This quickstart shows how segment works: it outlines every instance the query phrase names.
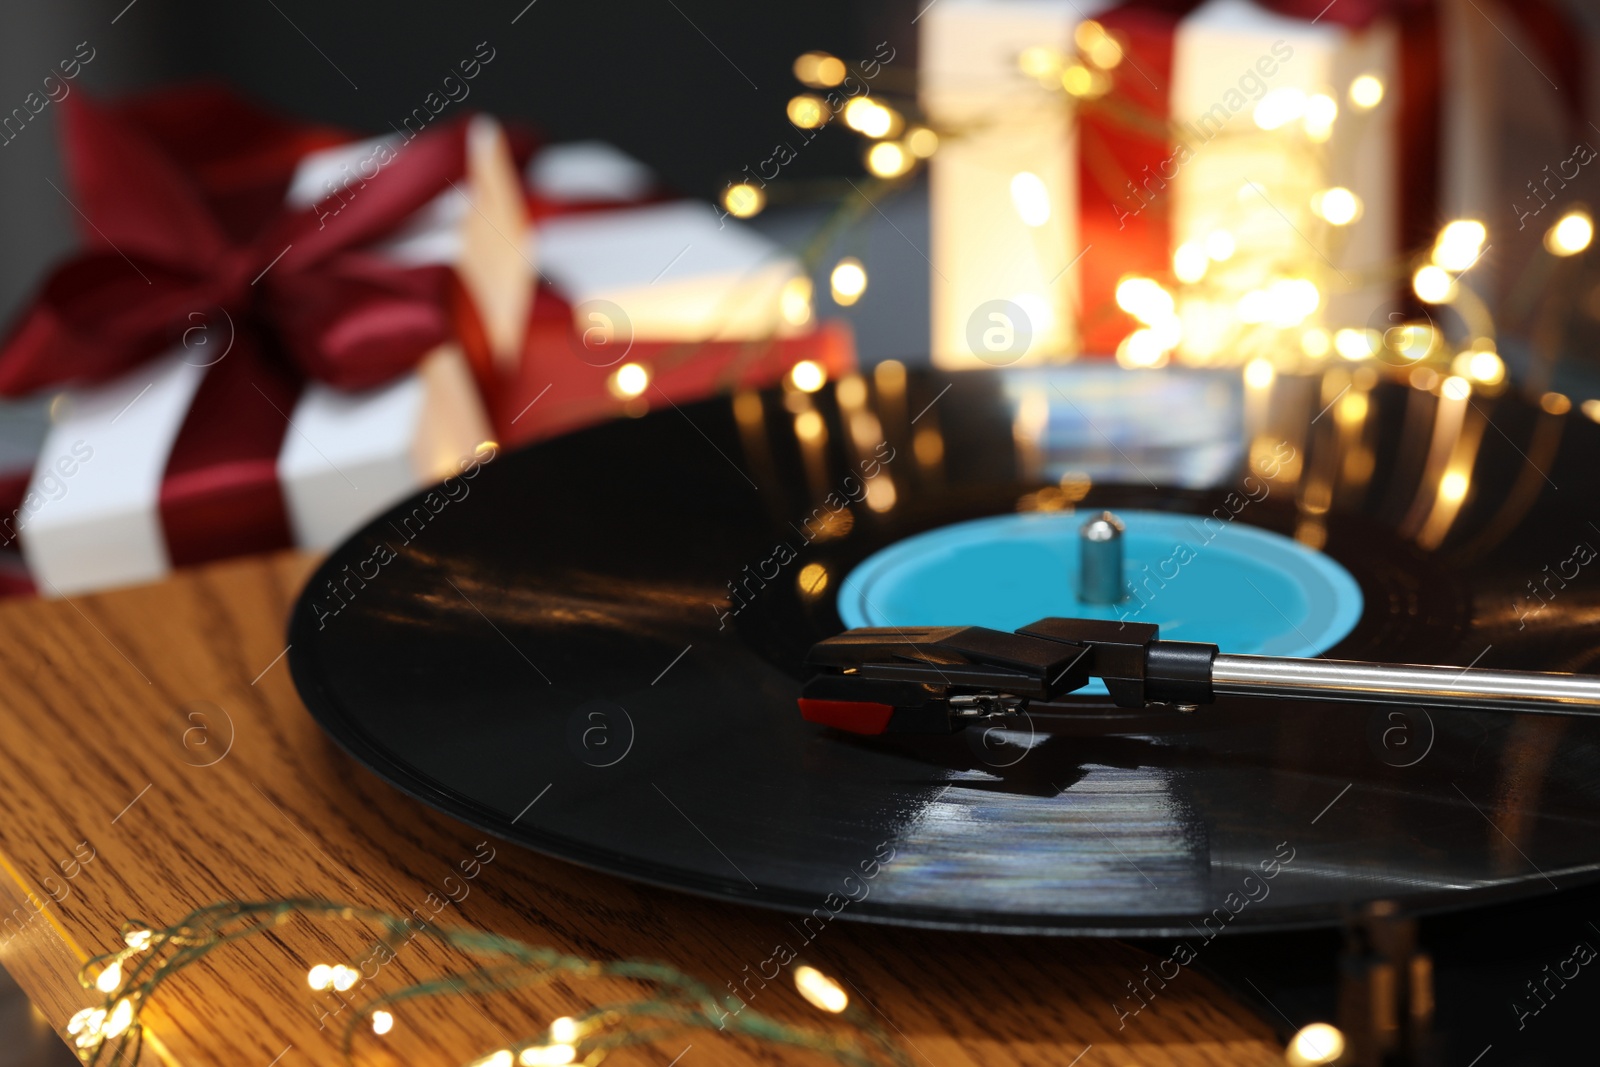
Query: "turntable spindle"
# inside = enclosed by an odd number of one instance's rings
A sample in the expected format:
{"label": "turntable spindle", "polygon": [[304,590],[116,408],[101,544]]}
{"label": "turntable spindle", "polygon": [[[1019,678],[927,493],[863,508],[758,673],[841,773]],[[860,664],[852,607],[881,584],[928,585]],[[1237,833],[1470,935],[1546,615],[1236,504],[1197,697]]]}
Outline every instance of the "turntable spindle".
{"label": "turntable spindle", "polygon": [[1125,598],[1124,577],[1124,542],[1125,524],[1111,511],[1102,511],[1080,526],[1079,548],[1080,558],[1078,598],[1082,603],[1104,605],[1117,603]]}

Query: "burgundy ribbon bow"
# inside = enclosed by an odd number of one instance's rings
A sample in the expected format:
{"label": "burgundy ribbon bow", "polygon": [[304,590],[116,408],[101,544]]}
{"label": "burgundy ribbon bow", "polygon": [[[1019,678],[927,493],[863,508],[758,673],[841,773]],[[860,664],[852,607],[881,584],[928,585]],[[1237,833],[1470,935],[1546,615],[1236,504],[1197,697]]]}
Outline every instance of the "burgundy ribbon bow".
{"label": "burgundy ribbon bow", "polygon": [[344,140],[333,132],[285,123],[223,91],[189,87],[111,110],[73,96],[64,101],[63,120],[73,206],[85,221],[89,247],[55,270],[0,350],[0,394],[18,394],[60,384],[103,382],[175,348],[205,371],[168,456],[157,502],[170,560],[181,565],[293,544],[290,516],[276,466],[291,414],[307,378],[348,390],[377,386],[404,373],[455,332],[458,287],[448,266],[404,267],[362,249],[393,230],[466,173],[466,125],[444,126],[375,152],[338,180],[334,193],[310,209],[285,209],[284,193],[300,155]]}
{"label": "burgundy ribbon bow", "polygon": [[73,206],[85,221],[88,248],[55,269],[0,350],[0,394],[15,395],[66,382],[101,382],[177,346],[198,322],[221,329],[233,344],[259,345],[308,377],[348,390],[381,384],[408,370],[451,333],[448,267],[401,267],[360,249],[388,233],[463,175],[465,126],[459,123],[380,150],[361,171],[343,175],[335,192],[312,209],[280,209],[258,221],[243,239],[236,238],[197,184],[147,131],[78,94],[63,102],[64,135]]}

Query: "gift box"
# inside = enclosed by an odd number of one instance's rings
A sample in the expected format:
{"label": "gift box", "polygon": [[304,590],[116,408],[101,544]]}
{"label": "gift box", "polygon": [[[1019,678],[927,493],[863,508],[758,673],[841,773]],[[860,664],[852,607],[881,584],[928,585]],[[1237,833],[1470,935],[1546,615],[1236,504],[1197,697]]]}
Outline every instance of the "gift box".
{"label": "gift box", "polygon": [[[1063,358],[1085,349],[1148,366],[1171,350],[1192,362],[1244,358],[1293,343],[1325,324],[1386,329],[1413,303],[1397,298],[1410,253],[1425,249],[1450,217],[1477,218],[1505,237],[1504,183],[1509,129],[1525,139],[1529,125],[1573,130],[1582,64],[1566,58],[1579,27],[1550,3],[1519,4],[1499,31],[1466,5],[1222,0],[1193,5],[1125,5],[1091,8],[1064,0],[946,0],[922,18],[921,101],[945,138],[930,165],[934,358],[948,367]],[[1539,67],[1525,55],[1541,56],[1567,91],[1513,107],[1484,80],[1492,69],[1527,90]],[[1206,296],[1176,307],[1151,289],[1118,291],[1129,277],[1206,281]],[[1281,342],[1239,345],[1243,326],[1284,330]],[[1130,315],[1147,326],[1142,350],[1127,351]]]}
{"label": "gift box", "polygon": [[497,392],[493,418],[501,441],[520,444],[621,415],[638,415],[659,404],[686,403],[716,392],[770,385],[807,360],[828,377],[846,374],[856,366],[851,334],[843,322],[817,324],[811,306],[811,283],[798,259],[748,225],[726,218],[706,202],[666,199],[655,176],[642,164],[598,141],[543,148],[529,163],[530,207],[536,220],[528,248],[537,249],[541,278],[517,375]]}
{"label": "gift box", "polygon": [[352,143],[339,132],[288,125],[221,92],[188,90],[112,108],[72,97],[64,121],[73,199],[88,221],[88,250],[55,271],[0,351],[0,389],[12,394],[56,389],[51,425],[6,526],[41,594],[60,595],[155,579],[174,566],[288,545],[326,549],[404,493],[447,474],[491,434],[478,383],[515,370],[532,291],[522,188],[500,127],[483,116],[411,135]]}

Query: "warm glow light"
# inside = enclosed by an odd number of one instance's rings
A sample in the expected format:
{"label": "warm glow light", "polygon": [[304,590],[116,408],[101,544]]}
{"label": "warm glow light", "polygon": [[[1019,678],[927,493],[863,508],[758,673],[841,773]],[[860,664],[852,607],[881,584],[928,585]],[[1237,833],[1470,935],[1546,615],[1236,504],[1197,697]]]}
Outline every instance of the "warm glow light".
{"label": "warm glow light", "polygon": [[1361,214],[1362,204],[1359,198],[1346,187],[1334,187],[1323,191],[1312,198],[1313,210],[1332,225],[1343,226],[1354,222]]}
{"label": "warm glow light", "polygon": [[1384,344],[1402,358],[1415,362],[1431,354],[1437,346],[1438,340],[1437,332],[1431,323],[1421,322],[1410,322],[1386,331],[1383,336]]}
{"label": "warm glow light", "polygon": [[805,596],[814,598],[826,590],[830,577],[827,568],[822,564],[813,562],[807,564],[802,568],[797,577],[798,588]]}
{"label": "warm glow light", "polygon": [[818,1008],[831,1013],[840,1013],[848,1006],[848,998],[842,988],[830,978],[815,968],[805,965],[800,965],[794,969],[793,979],[797,989],[805,999]]}
{"label": "warm glow light", "polygon": [[1588,399],[1583,401],[1580,407],[1581,412],[1587,417],[1596,422],[1600,422],[1600,400],[1594,399]]}
{"label": "warm glow light", "polygon": [[513,1067],[514,1059],[509,1049],[501,1049],[470,1063],[466,1067]]}
{"label": "warm glow light", "polygon": [[1332,348],[1331,338],[1327,330],[1320,328],[1313,328],[1305,331],[1301,336],[1300,342],[1302,351],[1310,358],[1321,358],[1326,356]]}
{"label": "warm glow light", "polygon": [[1333,341],[1335,351],[1346,360],[1358,361],[1370,358],[1375,354],[1381,340],[1376,331],[1368,329],[1340,329],[1334,335]]}
{"label": "warm glow light", "polygon": [[558,1067],[574,1062],[577,1053],[573,1046],[564,1043],[541,1047],[535,1046],[524,1048],[517,1059],[524,1067]]}
{"label": "warm glow light", "polygon": [[1344,1053],[1346,1044],[1343,1034],[1334,1026],[1324,1023],[1312,1023],[1295,1034],[1286,1051],[1286,1061],[1293,1067],[1324,1067],[1337,1061]]}
{"label": "warm glow light", "polygon": [[1074,42],[1089,61],[1104,70],[1115,68],[1122,61],[1123,52],[1121,47],[1099,22],[1092,20],[1083,20],[1074,30]]}
{"label": "warm glow light", "polygon": [[1272,384],[1275,378],[1275,370],[1270,362],[1263,358],[1257,358],[1247,363],[1244,369],[1244,380],[1247,386],[1257,390],[1264,390]]}
{"label": "warm glow light", "polygon": [[1385,85],[1377,76],[1370,74],[1363,74],[1354,79],[1349,88],[1349,101],[1357,108],[1367,110],[1374,108],[1381,102],[1385,94]]}
{"label": "warm glow light", "polygon": [[129,998],[123,998],[118,1001],[105,1021],[101,1034],[102,1038],[110,1039],[119,1036],[129,1028],[133,1020],[133,1004]]}
{"label": "warm glow light", "polygon": [[1031,227],[1041,227],[1049,221],[1051,214],[1049,191],[1041,178],[1032,172],[1022,171],[1013,176],[1010,183],[1010,192],[1013,205],[1017,213],[1024,223]]}
{"label": "warm glow light", "polygon": [[99,973],[95,981],[96,988],[104,993],[114,992],[120,985],[122,981],[122,969],[119,961],[114,961]]}
{"label": "warm glow light", "polygon": [[824,101],[819,97],[809,94],[801,94],[792,98],[788,103],[786,111],[790,122],[801,129],[814,129],[823,126],[828,120],[829,112]]}
{"label": "warm glow light", "polygon": [[1439,495],[1442,500],[1448,503],[1457,504],[1464,500],[1470,484],[1468,477],[1463,472],[1451,470],[1447,472],[1441,479],[1439,490]]}
{"label": "warm glow light", "polygon": [[835,266],[830,275],[830,284],[832,296],[835,302],[842,306],[850,306],[860,298],[867,286],[867,277],[864,267],[859,260],[853,257],[845,257]]}
{"label": "warm glow light", "polygon": [[812,360],[802,360],[793,366],[790,373],[790,379],[794,386],[802,391],[810,393],[818,391],[827,382],[827,374],[824,368],[818,363]]}
{"label": "warm glow light", "polygon": [[846,124],[852,129],[869,137],[877,138],[889,135],[894,128],[899,115],[868,97],[860,96],[851,99],[844,108],[843,115]]}
{"label": "warm glow light", "polygon": [[790,325],[801,326],[810,321],[812,314],[813,284],[808,277],[797,276],[787,281],[780,292],[779,304],[781,317]]}
{"label": "warm glow light", "polygon": [[1545,235],[1545,247],[1553,254],[1564,257],[1576,254],[1588,248],[1594,236],[1593,220],[1585,210],[1573,210],[1564,215]]}
{"label": "warm glow light", "polygon": [[335,990],[341,992],[347,991],[353,987],[359,979],[359,972],[353,968],[342,965],[335,965],[332,969],[332,985]]}
{"label": "warm glow light", "polygon": [[1115,292],[1116,302],[1121,309],[1148,325],[1171,318],[1176,310],[1173,296],[1152,279],[1129,275],[1119,282]]}
{"label": "warm glow light", "polygon": [[650,382],[650,372],[640,364],[630,362],[620,367],[612,376],[609,384],[611,393],[623,400],[639,396],[645,391]]}
{"label": "warm glow light", "polygon": [[1229,260],[1236,251],[1236,242],[1232,234],[1225,230],[1215,230],[1205,238],[1205,247],[1208,255],[1214,260],[1219,262]]}
{"label": "warm glow light", "polygon": [[1441,394],[1446,398],[1459,401],[1468,399],[1472,393],[1471,383],[1465,378],[1457,375],[1453,375],[1446,378],[1441,386]]}
{"label": "warm glow light", "polygon": [[1436,241],[1431,258],[1435,266],[1457,273],[1467,270],[1475,263],[1481,254],[1488,233],[1484,224],[1476,220],[1464,219],[1451,222],[1442,229]]}
{"label": "warm glow light", "polygon": [[1052,79],[1058,75],[1064,62],[1063,56],[1056,49],[1045,46],[1033,46],[1024,49],[1019,55],[1018,66],[1024,74],[1041,81]]}
{"label": "warm glow light", "polygon": [[884,141],[871,146],[866,157],[867,170],[876,177],[885,178],[893,178],[901,176],[908,172],[913,165],[914,157],[897,143],[889,141]]}
{"label": "warm glow light", "polygon": [[797,435],[803,440],[811,442],[821,441],[826,436],[826,425],[821,415],[814,410],[806,410],[797,415],[795,419],[795,427]]}
{"label": "warm glow light", "polygon": [[579,1037],[579,1028],[576,1020],[571,1017],[564,1016],[554,1019],[550,1026],[550,1038],[552,1042],[562,1044],[571,1044]]}
{"label": "warm glow light", "polygon": [[1173,254],[1174,274],[1181,283],[1192,284],[1197,283],[1204,277],[1209,265],[1209,257],[1205,249],[1200,243],[1191,241],[1180,244]]}
{"label": "warm glow light", "polygon": [[332,985],[333,974],[330,966],[326,964],[318,964],[309,969],[307,977],[308,986],[315,991],[323,991],[329,989]]}
{"label": "warm glow light", "polygon": [[1571,400],[1566,396],[1558,392],[1546,392],[1541,398],[1540,403],[1543,410],[1552,415],[1563,415],[1569,412],[1571,408]]}
{"label": "warm glow light", "polygon": [[738,218],[749,218],[759,213],[765,207],[765,194],[760,188],[749,183],[740,182],[727,187],[722,195],[722,202],[728,212]]}
{"label": "warm glow light", "polygon": [[1272,283],[1266,290],[1272,305],[1272,312],[1268,320],[1279,327],[1287,328],[1299,325],[1317,310],[1321,302],[1321,292],[1314,283],[1306,279],[1280,279]]}
{"label": "warm glow light", "polygon": [[1078,97],[1088,96],[1094,93],[1097,86],[1097,80],[1093,71],[1083,65],[1075,63],[1069,66],[1062,72],[1061,81],[1064,90],[1073,96]]}
{"label": "warm glow light", "polygon": [[1446,302],[1454,296],[1456,291],[1456,283],[1449,273],[1439,266],[1431,264],[1418,269],[1413,279],[1413,288],[1417,296],[1426,303],[1437,304]]}
{"label": "warm glow light", "polygon": [[1339,401],[1335,417],[1339,422],[1351,425],[1358,424],[1365,420],[1369,409],[1369,402],[1367,393],[1357,390],[1347,391]]}
{"label": "warm glow light", "polygon": [[371,1024],[374,1033],[381,1036],[391,1031],[394,1024],[394,1018],[392,1014],[385,1010],[380,1009],[373,1012],[371,1018]]}
{"label": "warm glow light", "polygon": [[804,84],[815,87],[824,88],[836,86],[843,82],[847,74],[847,68],[841,60],[825,52],[813,52],[804,53],[796,59],[793,65],[793,72],[796,78]]}
{"label": "warm glow light", "polygon": [[1452,371],[1483,384],[1494,385],[1504,380],[1506,372],[1504,362],[1495,352],[1487,350],[1469,350],[1459,354],[1452,363]]}
{"label": "warm glow light", "polygon": [[131,949],[142,950],[149,948],[153,940],[153,931],[143,928],[130,930],[125,935],[125,942]]}
{"label": "warm glow light", "polygon": [[905,139],[906,146],[915,157],[924,159],[932,156],[937,150],[939,143],[938,135],[931,129],[919,126],[910,130]]}
{"label": "warm glow light", "polygon": [[1116,354],[1117,363],[1125,367],[1139,369],[1151,368],[1163,365],[1166,350],[1160,339],[1152,329],[1142,328],[1132,332],[1119,344]]}
{"label": "warm glow light", "polygon": [[1275,130],[1301,118],[1306,113],[1308,98],[1304,91],[1293,87],[1280,87],[1269,92],[1257,103],[1253,113],[1254,122],[1263,130]]}
{"label": "warm glow light", "polygon": [[1338,104],[1334,98],[1325,94],[1317,94],[1310,97],[1306,106],[1304,118],[1304,125],[1308,138],[1317,143],[1325,142],[1331,136],[1332,128],[1338,114]]}
{"label": "warm glow light", "polygon": [[865,499],[868,507],[875,512],[883,513],[892,509],[897,501],[897,492],[893,482],[888,476],[881,476],[867,481]]}

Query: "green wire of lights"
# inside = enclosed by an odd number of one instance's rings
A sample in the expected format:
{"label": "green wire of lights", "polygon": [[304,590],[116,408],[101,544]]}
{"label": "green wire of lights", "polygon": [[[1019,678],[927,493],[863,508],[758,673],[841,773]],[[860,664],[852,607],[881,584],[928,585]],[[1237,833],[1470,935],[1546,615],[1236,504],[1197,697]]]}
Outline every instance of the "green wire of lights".
{"label": "green wire of lights", "polygon": [[[364,1026],[380,1036],[394,1027],[394,1008],[413,999],[506,992],[560,979],[620,978],[643,984],[650,993],[637,999],[597,1006],[577,1016],[557,1019],[546,1031],[473,1059],[466,1067],[552,1067],[572,1063],[592,1067],[617,1048],[650,1043],[686,1029],[713,1029],[771,1044],[812,1051],[851,1067],[908,1064],[906,1057],[831,979],[810,967],[795,967],[796,986],[807,999],[850,1025],[854,1032],[847,1036],[784,1023],[762,1015],[664,963],[637,960],[595,961],[491,933],[415,924],[394,914],[318,899],[287,899],[255,902],[229,901],[208,905],[161,930],[136,921],[122,926],[124,948],[91,959],[79,972],[80,983],[105,995],[101,1004],[76,1012],[66,1030],[84,1064],[137,1063],[142,1049],[141,1011],[165,980],[224,945],[270,931],[297,916],[316,922],[361,924],[375,937],[374,950],[393,954],[412,938],[423,936],[466,953],[479,965],[368,998],[357,1008],[343,1029],[340,1048],[349,1063],[356,1031]],[[307,979],[311,989],[347,991],[362,977],[360,971],[346,964],[312,966]]]}

